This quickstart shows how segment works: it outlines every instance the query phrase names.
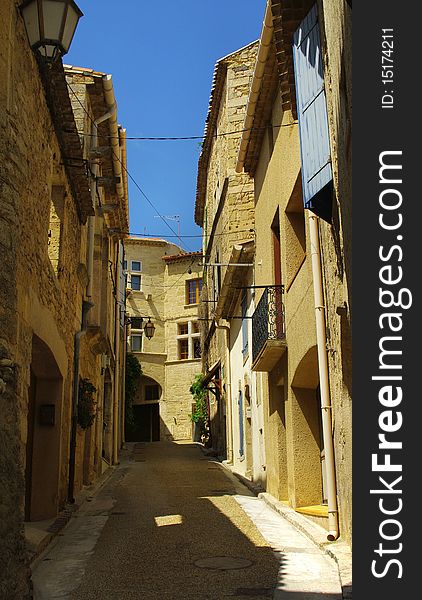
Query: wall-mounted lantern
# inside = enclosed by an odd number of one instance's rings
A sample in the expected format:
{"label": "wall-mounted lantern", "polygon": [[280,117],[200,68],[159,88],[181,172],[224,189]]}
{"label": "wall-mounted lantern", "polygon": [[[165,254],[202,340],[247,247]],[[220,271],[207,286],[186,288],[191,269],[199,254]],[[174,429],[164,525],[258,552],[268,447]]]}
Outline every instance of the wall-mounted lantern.
{"label": "wall-mounted lantern", "polygon": [[25,0],[20,7],[29,41],[32,50],[40,56],[47,62],[53,62],[59,57],[67,53],[73,38],[79,19],[83,14],[82,12],[73,0]]}
{"label": "wall-mounted lantern", "polygon": [[152,322],[150,317],[131,316],[127,317],[127,321],[131,326],[131,328],[138,329],[142,329],[143,322],[144,318],[148,318],[147,322],[143,328],[145,335],[149,340],[154,336],[155,330],[155,326]]}
{"label": "wall-mounted lantern", "polygon": [[150,318],[149,318],[148,322],[145,325],[144,330],[146,337],[150,340],[153,336],[155,331],[155,327]]}

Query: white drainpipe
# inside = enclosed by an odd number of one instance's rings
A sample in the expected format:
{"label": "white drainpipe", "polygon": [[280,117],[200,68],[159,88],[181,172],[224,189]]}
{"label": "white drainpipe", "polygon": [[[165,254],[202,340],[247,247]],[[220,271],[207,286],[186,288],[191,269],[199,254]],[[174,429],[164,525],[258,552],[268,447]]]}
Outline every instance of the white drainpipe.
{"label": "white drainpipe", "polygon": [[325,464],[327,481],[328,519],[329,530],[327,536],[328,541],[335,541],[339,536],[338,512],[335,467],[334,448],[332,430],[332,408],[329,384],[327,351],[326,344],[326,334],[325,311],[323,294],[319,223],[318,217],[309,210],[309,217],[311,253],[315,306],[319,374],[320,386],[321,404],[323,436],[325,455]]}

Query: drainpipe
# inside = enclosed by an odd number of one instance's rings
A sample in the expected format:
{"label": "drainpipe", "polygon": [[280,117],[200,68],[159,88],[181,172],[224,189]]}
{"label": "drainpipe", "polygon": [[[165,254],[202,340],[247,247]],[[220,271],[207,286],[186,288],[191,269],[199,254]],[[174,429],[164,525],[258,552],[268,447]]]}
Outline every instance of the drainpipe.
{"label": "drainpipe", "polygon": [[230,325],[222,325],[215,321],[216,329],[221,329],[225,331],[226,343],[226,355],[227,377],[226,375],[227,387],[226,400],[228,409],[227,416],[228,417],[227,422],[226,429],[228,433],[226,437],[228,442],[227,447],[227,461],[229,464],[233,464],[233,439],[232,416],[231,380],[230,346]]}
{"label": "drainpipe", "polygon": [[88,313],[93,305],[91,302],[83,300],[82,309],[81,330],[76,333],[74,337],[74,361],[73,378],[72,401],[71,435],[70,444],[69,470],[68,491],[68,502],[75,503],[74,492],[75,475],[76,453],[77,429],[78,408],[79,388],[79,376],[80,348],[81,338],[85,335],[87,327],[87,319]]}
{"label": "drainpipe", "polygon": [[329,384],[327,351],[326,346],[326,334],[325,311],[323,294],[319,222],[319,218],[309,210],[309,217],[311,253],[315,308],[319,377],[320,384],[323,439],[324,443],[327,484],[328,508],[328,520],[329,530],[326,538],[332,542],[339,537],[338,512],[333,438],[332,431],[332,408]]}
{"label": "drainpipe", "polygon": [[120,286],[121,280],[120,264],[123,258],[120,254],[121,244],[118,240],[115,244],[116,251],[115,252],[116,259],[115,276],[115,287],[116,291],[115,306],[115,365],[114,388],[113,424],[113,464],[118,464],[119,436],[119,406],[120,404],[119,400],[121,387],[120,384],[120,371],[121,367],[120,354],[120,321],[121,317],[120,304],[120,299],[122,291]]}

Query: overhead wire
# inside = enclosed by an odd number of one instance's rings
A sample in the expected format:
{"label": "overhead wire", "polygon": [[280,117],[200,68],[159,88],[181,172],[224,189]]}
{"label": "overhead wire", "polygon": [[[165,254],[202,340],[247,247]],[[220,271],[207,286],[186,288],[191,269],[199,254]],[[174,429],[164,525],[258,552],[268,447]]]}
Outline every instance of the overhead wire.
{"label": "overhead wire", "polygon": [[[114,156],[118,161],[139,192],[140,192],[156,213],[175,236],[183,243],[182,239],[170,225],[164,217],[158,210],[128,170],[126,166],[117,154],[112,150]],[[66,83],[69,89],[83,110],[90,120],[92,124],[96,127],[95,122],[77,95],[73,90],[69,83]],[[112,138],[116,139],[116,136],[105,136],[100,137]],[[186,246],[191,252],[192,250]],[[93,134],[89,134],[90,136],[95,135]]]}

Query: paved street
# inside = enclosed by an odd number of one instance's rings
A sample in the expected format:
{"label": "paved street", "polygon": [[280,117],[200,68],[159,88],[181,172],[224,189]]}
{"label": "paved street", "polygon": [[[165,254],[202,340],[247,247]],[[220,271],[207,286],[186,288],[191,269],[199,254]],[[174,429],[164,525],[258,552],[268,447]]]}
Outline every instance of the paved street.
{"label": "paved street", "polygon": [[341,590],[337,570],[334,563],[291,525],[257,498],[217,461],[203,455],[198,446],[190,443],[157,442],[131,446],[127,456],[99,492],[84,504],[57,538],[51,549],[37,564],[33,576],[35,600],[67,599],[72,600],[217,600],[227,598],[244,598],[286,600],[341,600]]}

